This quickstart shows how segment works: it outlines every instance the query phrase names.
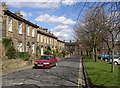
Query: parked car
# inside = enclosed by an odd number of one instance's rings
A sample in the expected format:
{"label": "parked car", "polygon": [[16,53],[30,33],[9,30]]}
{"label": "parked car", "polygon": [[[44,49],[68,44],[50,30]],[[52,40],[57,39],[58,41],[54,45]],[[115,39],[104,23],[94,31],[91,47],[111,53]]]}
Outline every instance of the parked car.
{"label": "parked car", "polygon": [[40,58],[34,61],[34,65],[33,68],[39,67],[42,68],[51,68],[52,66],[56,66],[57,64],[57,58],[54,57],[54,55],[42,55]]}
{"label": "parked car", "polygon": [[105,55],[104,59],[103,57],[102,59],[107,62],[111,59],[112,59],[112,55]]}
{"label": "parked car", "polygon": [[98,55],[98,59],[100,59],[106,61],[107,61],[112,58],[112,55],[100,54]]}
{"label": "parked car", "polygon": [[98,59],[101,59],[102,55],[103,54],[99,54],[98,57]]}
{"label": "parked car", "polygon": [[[120,64],[120,55],[114,55],[114,60],[113,61],[115,65],[116,65]],[[110,58],[109,63],[112,63],[112,59],[111,60]]]}

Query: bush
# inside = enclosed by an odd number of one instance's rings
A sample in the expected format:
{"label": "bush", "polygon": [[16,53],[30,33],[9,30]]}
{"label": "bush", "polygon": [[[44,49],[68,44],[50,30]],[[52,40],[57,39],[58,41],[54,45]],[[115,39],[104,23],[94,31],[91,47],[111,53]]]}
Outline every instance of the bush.
{"label": "bush", "polygon": [[5,48],[6,54],[6,55],[8,58],[9,59],[21,58],[22,59],[25,61],[29,60],[30,56],[30,54],[26,52],[16,52],[15,48],[14,47],[13,42],[11,38],[4,38],[2,41],[3,44]]}
{"label": "bush", "polygon": [[15,59],[16,57],[16,52],[14,48],[15,47],[10,46],[7,50],[6,53],[6,57],[7,55],[8,59]]}
{"label": "bush", "polygon": [[25,61],[29,60],[30,56],[30,54],[26,52],[18,52],[18,54],[19,58],[23,59]]}
{"label": "bush", "polygon": [[56,57],[61,57],[61,54],[57,52],[58,53],[54,53],[52,54]]}
{"label": "bush", "polygon": [[48,55],[53,53],[49,50],[45,50],[44,53],[44,54],[48,54]]}
{"label": "bush", "polygon": [[16,57],[16,51],[14,47],[13,42],[11,38],[3,38],[2,42],[3,46],[4,44],[5,50],[6,53],[5,53],[9,60],[10,59],[15,59]]}
{"label": "bush", "polygon": [[63,57],[61,52],[57,51],[58,52],[53,52],[53,54],[55,57],[59,57],[59,58]]}
{"label": "bush", "polygon": [[49,46],[48,45],[47,50],[52,51],[51,47]]}
{"label": "bush", "polygon": [[63,57],[65,57],[66,53],[67,52],[63,51],[62,52]]}
{"label": "bush", "polygon": [[5,48],[8,48],[9,46],[13,46],[13,42],[11,38],[3,38],[2,42]]}

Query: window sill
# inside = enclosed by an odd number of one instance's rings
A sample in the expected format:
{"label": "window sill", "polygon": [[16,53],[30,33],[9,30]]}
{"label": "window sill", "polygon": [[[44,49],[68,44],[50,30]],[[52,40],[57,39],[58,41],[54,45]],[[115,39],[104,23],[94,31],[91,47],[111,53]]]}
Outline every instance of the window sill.
{"label": "window sill", "polygon": [[24,34],[18,33],[19,35],[23,35]]}
{"label": "window sill", "polygon": [[7,32],[13,33],[13,31],[9,31]]}

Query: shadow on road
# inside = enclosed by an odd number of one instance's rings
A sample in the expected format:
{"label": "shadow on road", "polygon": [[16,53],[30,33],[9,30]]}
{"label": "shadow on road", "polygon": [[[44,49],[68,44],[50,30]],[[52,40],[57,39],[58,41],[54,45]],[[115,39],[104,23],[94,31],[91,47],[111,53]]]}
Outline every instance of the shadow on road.
{"label": "shadow on road", "polygon": [[[49,84],[50,84],[50,86],[46,85],[48,86],[44,85],[46,86],[41,86],[34,84],[30,84],[32,83],[26,84],[26,83],[18,85],[10,86],[4,86],[1,88],[78,88],[78,83],[77,79],[78,81],[79,65],[79,58],[73,57],[71,58],[67,58],[61,61],[60,62],[56,68],[46,69],[42,68],[44,69],[33,69],[32,71],[28,72],[22,72],[21,75],[24,76],[26,82],[26,79],[32,80],[34,82]],[[41,71],[43,72],[39,74],[39,70],[40,71]],[[37,78],[36,75],[37,75],[40,74],[39,75]],[[35,74],[33,75],[31,77],[31,74]],[[34,72],[35,70],[36,72]],[[37,71],[38,73],[36,73]],[[81,88],[80,86],[79,88]],[[71,64],[72,63],[74,64]],[[32,73],[33,72],[35,73]],[[51,86],[52,85],[54,86]]]}

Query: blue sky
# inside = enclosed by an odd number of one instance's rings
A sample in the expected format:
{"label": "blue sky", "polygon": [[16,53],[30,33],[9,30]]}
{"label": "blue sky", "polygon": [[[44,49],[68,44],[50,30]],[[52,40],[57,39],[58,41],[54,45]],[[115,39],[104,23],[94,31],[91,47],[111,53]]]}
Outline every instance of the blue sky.
{"label": "blue sky", "polygon": [[67,41],[71,40],[74,40],[74,32],[73,28],[76,23],[76,20],[81,7],[83,6],[83,3],[80,3],[75,0],[64,0],[64,2],[60,3],[62,2],[19,2],[19,0],[16,2],[6,2],[9,9],[11,11],[14,13],[14,12],[19,11],[20,11],[22,15],[23,13],[24,18],[31,21],[32,22],[38,25],[43,28],[48,28],[49,31],[53,33],[55,33],[53,34],[61,40],[65,40]]}
{"label": "blue sky", "polygon": [[[57,37],[61,40],[67,40],[65,41],[74,40],[74,32],[73,28],[74,26],[77,22],[78,16],[81,10],[85,3],[84,1],[80,2],[80,0],[16,0],[18,1],[12,0],[3,0],[0,2],[6,2],[10,11],[14,12],[19,11],[23,14],[24,18],[31,21],[32,22],[38,25],[43,28],[46,28],[51,32]],[[81,13],[79,17],[79,21],[81,21],[84,17],[87,10],[88,12],[88,9],[86,8],[84,8]],[[93,3],[94,2],[90,3],[89,4],[89,5],[86,4],[86,6],[91,6]]]}

